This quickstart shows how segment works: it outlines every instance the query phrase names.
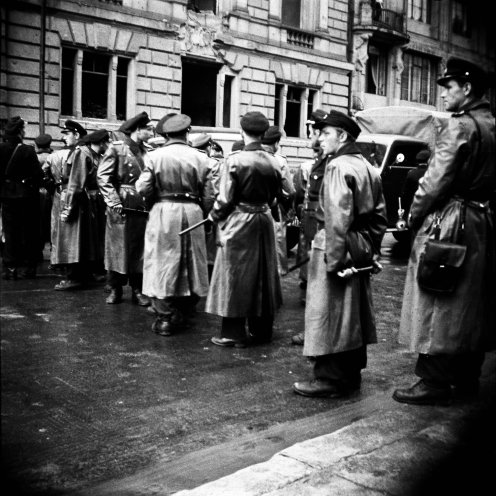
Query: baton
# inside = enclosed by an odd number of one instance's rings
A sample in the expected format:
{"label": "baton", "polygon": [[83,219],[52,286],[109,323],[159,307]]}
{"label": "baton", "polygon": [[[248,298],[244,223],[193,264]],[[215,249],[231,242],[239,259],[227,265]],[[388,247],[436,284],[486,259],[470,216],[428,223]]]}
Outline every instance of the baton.
{"label": "baton", "polygon": [[338,276],[344,279],[347,279],[353,276],[362,272],[372,272],[376,271],[375,273],[379,272],[383,269],[382,265],[377,262],[374,262],[374,265],[369,266],[360,268],[351,267],[337,272]]}
{"label": "baton", "polygon": [[283,276],[283,277],[293,271],[299,268],[307,263],[310,259],[309,257],[305,258],[305,259],[289,268],[287,272]]}
{"label": "baton", "polygon": [[183,230],[179,232],[180,237],[181,236],[199,227],[209,221],[211,220],[207,218],[205,218],[205,219]]}
{"label": "baton", "polygon": [[136,209],[123,207],[123,211],[126,212],[140,213],[141,214],[148,215],[149,213],[150,212],[146,210],[142,210]]}

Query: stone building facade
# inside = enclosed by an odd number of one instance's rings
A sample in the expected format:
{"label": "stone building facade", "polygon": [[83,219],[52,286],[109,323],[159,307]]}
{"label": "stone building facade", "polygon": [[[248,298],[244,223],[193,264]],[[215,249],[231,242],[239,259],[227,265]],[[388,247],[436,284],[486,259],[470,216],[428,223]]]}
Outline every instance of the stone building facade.
{"label": "stone building facade", "polygon": [[78,120],[90,131],[98,128],[117,129],[122,120],[144,110],[157,120],[168,112],[185,112],[193,117],[193,130],[212,132],[225,147],[238,138],[239,117],[249,110],[261,110],[271,122],[284,128],[283,150],[293,166],[310,156],[305,123],[313,108],[333,108],[347,112],[382,105],[410,105],[441,109],[434,82],[448,55],[456,55],[494,67],[494,45],[488,43],[490,33],[482,15],[468,36],[452,34],[453,8],[460,15],[459,3],[468,7],[466,0],[384,0],[379,10],[375,0],[19,0],[1,8],[1,125],[9,116],[20,115],[28,121],[27,142],[44,131],[59,139],[59,127],[68,117]]}

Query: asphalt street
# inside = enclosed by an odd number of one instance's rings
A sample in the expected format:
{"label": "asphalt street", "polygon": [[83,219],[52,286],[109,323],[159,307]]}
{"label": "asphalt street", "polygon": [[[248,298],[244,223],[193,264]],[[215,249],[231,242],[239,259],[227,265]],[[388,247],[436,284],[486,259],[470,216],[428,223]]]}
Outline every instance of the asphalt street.
{"label": "asphalt street", "polygon": [[49,270],[46,260],[37,280],[1,281],[2,470],[2,493],[12,495],[165,495],[197,487],[263,461],[297,443],[335,432],[380,414],[393,389],[413,382],[414,357],[396,344],[395,335],[400,313],[406,256],[388,234],[383,246],[383,271],[373,279],[379,343],[369,348],[369,360],[360,392],[342,400],[310,399],[294,395],[291,388],[293,381],[311,376],[311,363],[301,355],[301,348],[290,344],[291,335],[303,329],[304,308],[300,305],[297,270],[282,279],[284,303],[277,317],[273,344],[243,349],[216,348],[209,339],[218,333],[220,318],[202,313],[202,305],[188,328],[170,338],[160,337],[151,332],[152,316],[143,308],[131,304],[129,287],[121,305],[106,305],[102,283],[74,292],[57,292],[52,289],[61,277]]}

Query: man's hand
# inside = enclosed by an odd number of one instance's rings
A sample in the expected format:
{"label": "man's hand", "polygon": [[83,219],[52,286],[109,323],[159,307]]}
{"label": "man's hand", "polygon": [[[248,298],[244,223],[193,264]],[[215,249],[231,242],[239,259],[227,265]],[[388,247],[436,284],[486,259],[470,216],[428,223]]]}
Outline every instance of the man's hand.
{"label": "man's hand", "polygon": [[62,211],[60,215],[60,220],[65,223],[68,223],[69,221],[69,212],[65,211]]}
{"label": "man's hand", "polygon": [[121,204],[117,204],[111,207],[114,212],[119,215],[123,216],[124,214],[123,205]]}

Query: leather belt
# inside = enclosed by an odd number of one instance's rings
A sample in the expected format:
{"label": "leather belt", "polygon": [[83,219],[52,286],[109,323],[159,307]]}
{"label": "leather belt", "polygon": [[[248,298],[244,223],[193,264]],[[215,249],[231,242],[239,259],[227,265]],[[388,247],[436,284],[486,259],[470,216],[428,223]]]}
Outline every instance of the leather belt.
{"label": "leather belt", "polygon": [[265,212],[269,210],[269,207],[267,203],[252,204],[250,203],[241,202],[235,207],[242,212],[247,213],[258,213]]}
{"label": "leather belt", "polygon": [[195,203],[200,203],[200,200],[198,196],[191,193],[167,193],[169,194],[164,194],[159,197],[159,202],[174,202]]}
{"label": "leather belt", "polygon": [[490,207],[489,201],[480,202],[475,200],[471,200],[465,199],[461,197],[455,196],[454,199],[463,203],[468,207],[469,207],[482,211],[489,211]]}

